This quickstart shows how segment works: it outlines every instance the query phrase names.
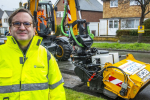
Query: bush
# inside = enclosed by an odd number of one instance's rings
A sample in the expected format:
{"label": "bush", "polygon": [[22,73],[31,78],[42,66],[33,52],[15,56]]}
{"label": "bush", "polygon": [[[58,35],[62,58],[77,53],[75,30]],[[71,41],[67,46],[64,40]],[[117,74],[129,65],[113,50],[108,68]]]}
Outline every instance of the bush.
{"label": "bush", "polygon": [[145,20],[143,24],[144,24],[145,28],[146,29],[150,29],[150,17],[149,19]]}
{"label": "bush", "polygon": [[[129,36],[138,36],[138,30],[136,29],[132,30],[118,30],[116,31],[117,35],[115,36],[119,37],[124,35]],[[143,36],[150,36],[150,29],[145,29],[145,34],[144,32]]]}
{"label": "bush", "polygon": [[150,36],[150,29],[145,29],[144,37],[145,36]]}
{"label": "bush", "polygon": [[117,35],[116,36],[118,37],[124,35],[137,36],[138,34],[138,30],[136,29],[132,30],[118,30],[116,31]]}
{"label": "bush", "polygon": [[62,35],[61,29],[61,25],[57,25],[57,32],[54,34],[57,36]]}
{"label": "bush", "polygon": [[[57,32],[54,34],[57,36],[64,36],[64,35],[61,30],[61,25],[57,25]],[[65,27],[65,31],[68,31],[67,27],[66,29]]]}

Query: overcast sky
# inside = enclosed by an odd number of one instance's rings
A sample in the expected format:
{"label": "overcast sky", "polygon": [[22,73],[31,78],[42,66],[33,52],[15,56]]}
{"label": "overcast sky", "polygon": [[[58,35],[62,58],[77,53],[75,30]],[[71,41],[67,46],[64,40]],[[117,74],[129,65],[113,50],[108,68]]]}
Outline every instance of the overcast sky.
{"label": "overcast sky", "polygon": [[[21,1],[23,3],[27,2],[29,0],[0,0],[0,8],[3,10],[8,10],[12,11],[18,8],[19,8],[19,2]],[[57,1],[55,0],[51,0],[53,4]],[[49,0],[48,0],[46,1],[51,1]],[[102,1],[100,0],[99,0],[97,1]],[[43,0],[43,1],[44,1],[45,0]]]}
{"label": "overcast sky", "polygon": [[[21,1],[23,3],[27,2],[29,0],[0,0],[0,8],[3,10],[8,10],[12,11],[18,8],[19,8],[19,2]],[[52,1],[53,5],[54,4],[56,0],[50,0]],[[51,1],[49,0],[47,0],[49,1]],[[43,0],[43,1],[44,1],[45,0]]]}

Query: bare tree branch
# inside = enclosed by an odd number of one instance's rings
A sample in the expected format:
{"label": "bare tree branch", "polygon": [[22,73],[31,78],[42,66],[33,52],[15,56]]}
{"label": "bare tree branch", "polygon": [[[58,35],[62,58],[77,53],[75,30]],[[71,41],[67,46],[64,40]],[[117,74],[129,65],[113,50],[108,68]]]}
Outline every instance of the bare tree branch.
{"label": "bare tree branch", "polygon": [[147,11],[144,15],[146,16],[149,12],[150,14],[150,11]]}

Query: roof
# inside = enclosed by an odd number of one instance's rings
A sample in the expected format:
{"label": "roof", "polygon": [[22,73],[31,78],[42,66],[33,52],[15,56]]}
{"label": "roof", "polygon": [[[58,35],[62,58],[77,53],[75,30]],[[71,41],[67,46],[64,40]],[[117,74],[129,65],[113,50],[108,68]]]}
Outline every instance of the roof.
{"label": "roof", "polygon": [[5,9],[5,13],[6,12],[9,17],[14,11],[6,11]]}
{"label": "roof", "polygon": [[79,0],[80,9],[82,10],[93,11],[98,11],[103,12],[103,5],[99,2],[96,0]]}
{"label": "roof", "polygon": [[[99,2],[96,0],[77,0],[79,1],[80,9],[81,10],[94,11],[104,12],[103,11],[103,5]],[[57,5],[60,0],[56,0],[55,5]]]}
{"label": "roof", "polygon": [[5,11],[0,10],[0,19],[1,19],[4,12]]}
{"label": "roof", "polygon": [[53,4],[56,6],[60,0],[55,0],[57,1]]}

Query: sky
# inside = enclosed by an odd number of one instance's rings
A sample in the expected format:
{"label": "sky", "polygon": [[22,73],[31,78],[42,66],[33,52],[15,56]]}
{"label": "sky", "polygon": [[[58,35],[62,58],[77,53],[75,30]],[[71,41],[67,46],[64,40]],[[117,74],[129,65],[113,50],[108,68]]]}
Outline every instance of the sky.
{"label": "sky", "polygon": [[[19,2],[21,1],[23,3],[27,2],[29,0],[0,0],[0,8],[3,10],[8,10],[12,11],[18,8],[19,8]],[[50,0],[52,1],[53,5],[54,4],[56,0]],[[51,1],[49,0],[47,0],[49,1]],[[45,0],[43,0],[43,1],[44,1]]]}
{"label": "sky", "polygon": [[[0,8],[3,10],[8,10],[12,11],[18,8],[19,8],[19,2],[21,1],[23,3],[27,2],[29,0],[0,0]],[[50,1],[54,4],[56,1],[57,0],[52,0]],[[51,0],[46,0],[49,1]],[[102,0],[97,0],[100,1]],[[43,1],[44,1],[45,0],[43,0]]]}

